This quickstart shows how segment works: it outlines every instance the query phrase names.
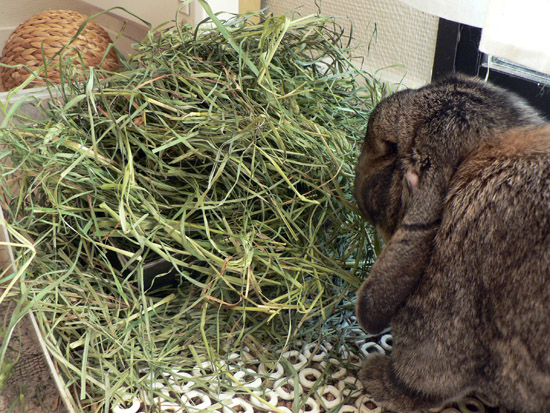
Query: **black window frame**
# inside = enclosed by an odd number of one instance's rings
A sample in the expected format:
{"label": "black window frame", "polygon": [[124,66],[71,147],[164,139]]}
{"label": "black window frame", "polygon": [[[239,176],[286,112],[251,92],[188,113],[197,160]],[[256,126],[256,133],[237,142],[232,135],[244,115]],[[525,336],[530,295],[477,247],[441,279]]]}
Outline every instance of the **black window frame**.
{"label": "black window frame", "polygon": [[432,80],[436,80],[451,73],[461,73],[482,78],[486,78],[495,84],[514,91],[544,113],[550,115],[550,87],[542,83],[490,69],[488,78],[487,69],[483,64],[483,54],[478,50],[481,37],[481,29],[439,18],[438,31],[432,74]]}

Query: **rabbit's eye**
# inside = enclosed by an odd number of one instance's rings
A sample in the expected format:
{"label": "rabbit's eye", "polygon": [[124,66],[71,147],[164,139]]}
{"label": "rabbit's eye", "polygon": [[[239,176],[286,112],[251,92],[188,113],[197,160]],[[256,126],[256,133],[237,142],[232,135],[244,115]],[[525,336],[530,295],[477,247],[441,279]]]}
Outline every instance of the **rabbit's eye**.
{"label": "rabbit's eye", "polygon": [[391,156],[396,155],[398,151],[398,147],[397,143],[392,141],[387,140],[385,141],[384,142],[384,147],[385,151],[384,155],[387,156]]}

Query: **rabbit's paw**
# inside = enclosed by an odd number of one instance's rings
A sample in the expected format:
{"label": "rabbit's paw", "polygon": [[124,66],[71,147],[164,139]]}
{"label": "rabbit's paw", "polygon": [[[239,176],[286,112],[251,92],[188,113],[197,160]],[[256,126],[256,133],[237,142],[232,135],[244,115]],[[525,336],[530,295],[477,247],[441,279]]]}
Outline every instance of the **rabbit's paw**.
{"label": "rabbit's paw", "polygon": [[389,398],[389,394],[390,390],[386,378],[389,374],[390,365],[389,358],[383,355],[373,354],[367,357],[360,372],[360,378],[364,386],[366,393],[379,403]]}
{"label": "rabbit's paw", "polygon": [[360,378],[364,386],[366,394],[370,396],[378,405],[386,410],[403,413],[411,412],[416,412],[420,409],[433,404],[428,400],[424,399],[419,393],[411,389],[398,381],[392,370],[389,357],[377,354],[367,357],[360,372]]}

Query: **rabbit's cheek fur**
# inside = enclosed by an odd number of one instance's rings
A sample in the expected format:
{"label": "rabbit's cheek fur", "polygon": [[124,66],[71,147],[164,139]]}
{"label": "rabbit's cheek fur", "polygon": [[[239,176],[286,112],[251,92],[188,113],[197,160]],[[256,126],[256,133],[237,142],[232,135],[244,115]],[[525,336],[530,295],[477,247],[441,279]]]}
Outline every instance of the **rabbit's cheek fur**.
{"label": "rabbit's cheek fur", "polygon": [[376,227],[382,237],[387,241],[395,231],[398,224],[398,221],[400,201],[393,195],[391,189],[394,184],[394,171],[396,167],[393,162],[388,164],[382,165],[375,169],[371,165],[367,165],[368,159],[362,159],[359,164],[358,171],[356,175],[355,188],[355,196],[361,214],[371,223]]}

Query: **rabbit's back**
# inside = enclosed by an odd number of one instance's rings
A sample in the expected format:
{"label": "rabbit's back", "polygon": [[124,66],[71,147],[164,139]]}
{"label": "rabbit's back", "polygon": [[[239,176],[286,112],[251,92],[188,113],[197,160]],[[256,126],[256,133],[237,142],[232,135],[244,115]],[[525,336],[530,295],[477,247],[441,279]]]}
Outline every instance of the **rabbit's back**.
{"label": "rabbit's back", "polygon": [[397,375],[416,376],[428,393],[440,389],[444,380],[447,387],[480,391],[520,411],[550,411],[550,277],[550,126],[512,130],[482,145],[471,153],[459,167],[450,184],[439,229],[434,240],[433,255],[415,292],[411,295],[393,321],[396,354],[393,358]]}

